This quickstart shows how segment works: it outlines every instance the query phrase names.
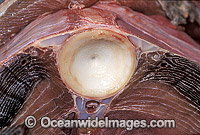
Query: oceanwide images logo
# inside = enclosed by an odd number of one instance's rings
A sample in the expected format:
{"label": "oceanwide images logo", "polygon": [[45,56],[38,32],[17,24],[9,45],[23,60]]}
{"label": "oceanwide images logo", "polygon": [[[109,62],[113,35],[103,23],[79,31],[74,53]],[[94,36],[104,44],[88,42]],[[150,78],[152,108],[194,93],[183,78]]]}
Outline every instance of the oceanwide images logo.
{"label": "oceanwide images logo", "polygon": [[[97,116],[95,119],[91,119],[91,117],[88,117],[88,119],[82,120],[65,120],[61,119],[57,120],[53,119],[53,120],[48,117],[44,116],[46,117],[42,117],[40,121],[40,126],[44,128],[85,128],[126,128],[126,130],[132,130],[135,128],[175,128],[175,120],[151,120],[148,125],[146,120],[111,120],[107,117],[103,118],[105,119],[99,119]],[[36,126],[37,122],[36,118],[33,116],[28,116],[25,120],[25,125],[29,128],[33,128]]]}

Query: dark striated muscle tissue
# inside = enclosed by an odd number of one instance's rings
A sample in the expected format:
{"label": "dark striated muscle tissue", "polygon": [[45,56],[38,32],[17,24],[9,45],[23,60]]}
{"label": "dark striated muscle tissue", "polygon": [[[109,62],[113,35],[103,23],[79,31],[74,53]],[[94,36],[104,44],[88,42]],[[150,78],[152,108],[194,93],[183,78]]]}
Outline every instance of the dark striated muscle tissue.
{"label": "dark striated muscle tissue", "polygon": [[161,56],[163,57],[159,60],[151,63],[149,63],[148,68],[145,73],[144,76],[143,80],[151,80],[163,82],[171,85],[175,87],[180,93],[188,98],[192,103],[196,104],[197,107],[200,108],[200,66],[195,63],[180,56],[168,53],[165,54]]}
{"label": "dark striated muscle tissue", "polygon": [[0,128],[2,128],[9,125],[16,114],[22,106],[30,92],[36,84],[46,77],[46,73],[45,69],[41,66],[41,61],[35,57],[31,56],[29,55],[31,54],[18,54],[18,55],[5,64],[0,68]]}

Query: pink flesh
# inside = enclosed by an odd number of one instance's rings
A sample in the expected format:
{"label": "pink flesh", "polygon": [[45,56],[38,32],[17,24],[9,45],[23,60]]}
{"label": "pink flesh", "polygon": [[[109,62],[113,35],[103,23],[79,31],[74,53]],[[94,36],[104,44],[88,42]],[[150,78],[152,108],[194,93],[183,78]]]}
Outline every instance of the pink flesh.
{"label": "pink flesh", "polygon": [[[114,28],[121,30],[120,34],[129,36],[134,35],[153,43],[171,52],[179,54],[184,56],[199,63],[200,63],[200,59],[198,55],[200,54],[200,50],[198,45],[188,36],[185,33],[177,31],[173,29],[163,26],[154,20],[139,13],[133,11],[127,8],[124,8],[117,5],[111,4],[98,4],[93,7],[88,9],[80,10],[63,10],[51,15],[43,15],[36,20],[27,27],[22,31],[13,39],[6,45],[1,47],[0,57],[0,61],[1,61],[16,54],[18,51],[22,50],[30,44],[37,40],[50,35],[54,35],[60,33],[68,33],[72,32],[76,33],[87,29],[98,28],[102,27],[108,29],[112,30]],[[54,91],[58,87],[54,84],[57,84],[58,80],[54,79],[51,83],[51,87],[46,88],[45,82],[35,89],[33,95],[21,111],[19,115],[16,119],[20,116],[20,114],[25,114],[23,118],[21,117],[17,124],[23,122],[25,115],[32,114],[34,113],[36,115],[40,118],[48,113],[45,111],[53,110],[50,117],[54,118],[58,118],[63,113],[67,113],[74,107],[72,98],[69,103],[62,102],[69,98],[60,99],[60,95],[65,94],[69,96],[66,91],[62,92],[65,86],[58,84],[62,87],[55,94]],[[57,134],[51,129],[44,131],[38,126],[34,133],[41,134]],[[120,105],[113,101],[110,110],[116,110],[120,109]],[[45,101],[49,101],[44,108],[41,109],[39,108],[45,98]],[[143,100],[143,98],[139,99],[135,98],[129,98],[132,99],[132,103],[135,104],[134,102],[139,102]],[[34,103],[35,107],[30,109],[25,113],[27,106],[32,105],[31,103]],[[50,102],[55,95],[59,99],[54,102]],[[40,95],[39,99],[41,99],[35,102],[34,99]],[[145,117],[139,117],[144,116],[141,112],[138,118],[147,118]],[[45,94],[41,94],[36,92],[42,90]],[[162,90],[164,85],[159,85],[160,87]],[[121,103],[126,103],[128,100],[123,100],[125,101]],[[163,131],[163,133],[170,133],[167,131]],[[174,100],[179,100],[176,96]],[[147,84],[148,87],[153,84]],[[144,93],[146,94],[146,89],[144,89]],[[154,94],[152,91],[149,95]],[[132,107],[128,106],[129,110]],[[124,105],[123,107],[128,110]],[[139,89],[135,89],[140,92]],[[127,94],[128,97],[131,94]],[[158,104],[161,101],[157,101]],[[116,103],[116,106],[112,105]],[[37,111],[38,108],[41,111]],[[168,113],[173,115],[173,113]],[[180,134],[179,132],[176,134]]]}

